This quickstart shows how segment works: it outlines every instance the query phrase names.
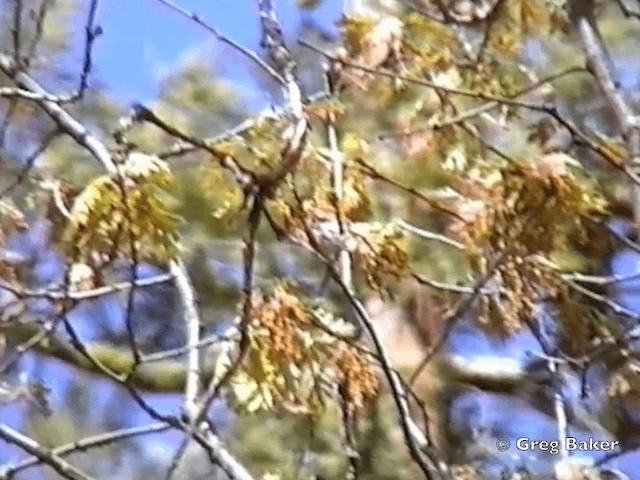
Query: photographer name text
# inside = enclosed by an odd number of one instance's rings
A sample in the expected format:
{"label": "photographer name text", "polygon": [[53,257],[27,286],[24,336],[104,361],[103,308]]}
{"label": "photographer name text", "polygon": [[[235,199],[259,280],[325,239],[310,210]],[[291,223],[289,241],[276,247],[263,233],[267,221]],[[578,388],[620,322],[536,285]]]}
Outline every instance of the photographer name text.
{"label": "photographer name text", "polygon": [[[567,451],[598,451],[609,452],[613,451],[619,447],[619,441],[605,440],[598,440],[591,438],[580,440],[574,437],[566,437],[564,440],[564,449]],[[533,440],[527,437],[522,437],[517,439],[516,444],[516,448],[521,451],[543,451],[553,455],[558,454],[561,450],[561,442],[557,440],[552,441],[540,440]]]}

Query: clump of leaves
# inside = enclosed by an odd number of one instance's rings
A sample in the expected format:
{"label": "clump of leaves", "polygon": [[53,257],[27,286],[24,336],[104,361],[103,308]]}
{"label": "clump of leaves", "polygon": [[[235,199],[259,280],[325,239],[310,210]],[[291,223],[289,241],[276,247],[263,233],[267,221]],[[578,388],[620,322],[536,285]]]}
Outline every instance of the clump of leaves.
{"label": "clump of leaves", "polygon": [[513,164],[490,174],[472,172],[466,180],[467,191],[475,193],[475,198],[460,203],[458,210],[459,218],[451,227],[465,245],[473,268],[482,275],[491,275],[491,283],[496,289],[493,295],[484,296],[481,300],[481,320],[498,333],[511,333],[520,329],[524,319],[531,317],[536,302],[541,292],[554,295],[561,291],[562,283],[556,273],[557,268],[550,259],[556,252],[570,248],[569,237],[582,229],[585,219],[605,212],[603,199],[595,193],[586,180],[569,168],[579,164],[565,153],[550,153],[529,164]]}
{"label": "clump of leaves", "polygon": [[590,345],[590,340],[596,336],[603,339],[611,337],[612,333],[605,316],[591,305],[585,303],[583,298],[572,291],[569,285],[566,285],[558,291],[556,298],[558,317],[565,334],[564,337],[568,349],[576,355],[586,355]]}
{"label": "clump of leaves", "polygon": [[489,34],[488,43],[496,52],[509,57],[514,57],[520,54],[523,44],[523,37],[535,33],[548,32],[553,29],[549,8],[544,0],[509,0],[498,4],[499,11],[495,17],[496,21],[493,24]]}
{"label": "clump of leaves", "polygon": [[[344,48],[339,49],[336,56],[341,60],[337,63],[350,63],[370,69],[379,67],[391,61],[397,64],[401,59],[402,41],[404,33],[404,24],[397,17],[385,16],[378,18],[369,15],[355,14],[342,17],[341,28]],[[371,74],[357,68],[346,65],[334,65],[334,69],[343,70],[344,80],[365,89],[373,78]]]}
{"label": "clump of leaves", "polygon": [[163,190],[170,184],[172,176],[167,164],[159,158],[139,153],[132,153],[123,164],[118,166],[118,174],[101,176],[92,181],[75,199],[71,212],[71,217],[65,233],[65,237],[67,248],[76,260],[98,254],[110,257],[165,259],[174,258],[178,252],[177,216],[170,212],[161,194]]}
{"label": "clump of leaves", "polygon": [[353,226],[354,235],[351,250],[353,253],[356,267],[364,276],[368,285],[372,288],[379,291],[385,290],[390,282],[404,277],[408,271],[409,256],[406,249],[404,233],[392,225],[385,225],[377,223],[359,224]]}
{"label": "clump of leaves", "polygon": [[334,394],[334,385],[342,385],[349,407],[354,413],[360,411],[372,397],[378,383],[371,362],[358,351],[347,345],[345,335],[352,335],[352,328],[344,321],[336,318],[319,308],[311,309],[289,288],[283,285],[276,285],[271,292],[256,294],[248,332],[249,346],[244,362],[235,374],[231,384],[232,401],[238,408],[249,412],[277,410],[308,414],[320,411]]}
{"label": "clump of leaves", "polygon": [[506,256],[496,269],[491,283],[494,289],[490,294],[484,295],[479,298],[480,310],[477,321],[494,333],[502,335],[518,332],[529,318],[533,318],[535,314],[537,301],[541,294],[554,296],[562,285],[553,271],[538,255],[532,255],[520,250]]}
{"label": "clump of leaves", "polygon": [[362,412],[369,405],[379,392],[380,385],[378,376],[374,370],[370,361],[359,351],[354,347],[343,342],[337,356],[336,363],[338,374],[338,386],[340,394],[342,397],[348,414],[352,416]]}

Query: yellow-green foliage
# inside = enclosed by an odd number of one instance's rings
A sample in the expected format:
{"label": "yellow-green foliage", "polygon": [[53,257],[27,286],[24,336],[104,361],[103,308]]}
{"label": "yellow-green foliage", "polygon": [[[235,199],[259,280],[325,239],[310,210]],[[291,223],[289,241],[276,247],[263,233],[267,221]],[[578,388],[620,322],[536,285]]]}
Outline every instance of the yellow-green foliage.
{"label": "yellow-green foliage", "polygon": [[171,174],[167,164],[158,158],[133,152],[123,165],[119,166],[118,174],[101,176],[92,181],[75,199],[65,237],[67,249],[73,257],[82,258],[94,252],[114,257],[164,259],[174,258],[178,251],[178,217],[171,213],[162,197],[162,190],[171,183]]}

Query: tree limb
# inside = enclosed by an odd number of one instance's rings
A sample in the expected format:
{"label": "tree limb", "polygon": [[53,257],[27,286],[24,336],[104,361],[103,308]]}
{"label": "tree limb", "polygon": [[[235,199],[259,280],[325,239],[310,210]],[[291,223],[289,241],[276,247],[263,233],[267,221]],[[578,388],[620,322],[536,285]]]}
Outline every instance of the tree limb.
{"label": "tree limb", "polygon": [[[620,132],[627,143],[628,157],[625,169],[636,175],[640,169],[640,122],[620,87],[619,81],[616,77],[615,67],[598,28],[594,12],[595,5],[594,0],[569,0],[569,15],[574,28],[579,36],[590,69],[595,78],[597,84],[614,114]],[[632,200],[636,230],[640,233],[640,186],[635,181],[632,187]]]}
{"label": "tree limb", "polygon": [[[62,457],[70,455],[77,452],[85,452],[91,449],[96,448],[103,447],[112,443],[134,437],[162,432],[171,427],[164,423],[156,423],[151,425],[121,429],[84,438],[65,445],[58,446],[51,449],[51,455]],[[6,477],[10,478],[19,472],[38,465],[42,463],[42,459],[35,457],[21,461],[11,466],[7,466],[0,470],[0,478]]]}
{"label": "tree limb", "polygon": [[[91,477],[63,460],[57,455],[45,448],[35,441],[25,436],[5,425],[0,425],[0,438],[9,443],[16,445],[52,468],[63,477],[70,480],[93,480]],[[9,477],[3,475],[4,479]]]}

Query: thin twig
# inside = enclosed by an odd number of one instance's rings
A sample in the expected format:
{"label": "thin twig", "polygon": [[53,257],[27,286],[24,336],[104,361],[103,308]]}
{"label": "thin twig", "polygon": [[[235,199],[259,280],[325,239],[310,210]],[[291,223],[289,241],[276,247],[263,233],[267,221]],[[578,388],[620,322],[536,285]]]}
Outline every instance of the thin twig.
{"label": "thin twig", "polygon": [[43,36],[44,30],[44,25],[45,19],[47,15],[48,9],[49,4],[51,0],[41,0],[40,7],[37,15],[35,19],[35,32],[28,49],[27,60],[30,61],[32,60],[36,53],[37,47]]}
{"label": "thin twig", "polygon": [[14,8],[13,24],[11,32],[12,33],[13,49],[13,54],[16,64],[20,65],[22,64],[21,49],[22,21],[23,4],[22,0],[14,0],[15,5]]}
{"label": "thin twig", "polygon": [[394,224],[400,228],[416,235],[423,239],[436,241],[442,243],[460,251],[463,251],[467,248],[461,243],[449,238],[444,235],[429,231],[416,227],[401,219],[394,221]]}
{"label": "thin twig", "polygon": [[0,192],[0,201],[24,181],[33,167],[36,161],[47,149],[55,138],[57,138],[61,133],[57,127],[44,136],[40,144],[24,161],[24,166],[16,176],[15,180],[6,187]]}
{"label": "thin twig", "polygon": [[138,348],[135,336],[135,331],[133,321],[134,316],[136,283],[138,275],[139,256],[138,251],[138,240],[134,231],[133,218],[130,209],[130,205],[126,180],[120,169],[118,169],[118,173],[115,179],[121,198],[122,205],[124,205],[124,212],[123,214],[127,231],[127,235],[129,251],[131,258],[130,266],[131,286],[127,293],[127,297],[125,315],[124,319],[127,336],[134,360],[131,372],[135,370],[141,362],[141,354]]}
{"label": "thin twig", "polygon": [[68,293],[49,289],[35,290],[22,289],[0,281],[0,289],[8,291],[20,298],[44,298],[53,301],[70,300],[78,302],[84,300],[93,299],[120,292],[129,290],[133,287],[143,288],[164,283],[171,281],[174,277],[172,273],[158,275],[144,279],[139,279],[134,282],[128,281],[119,282],[89,290],[77,291],[72,291]]}
{"label": "thin twig", "polygon": [[[382,133],[378,135],[380,139],[394,138],[400,136],[405,136],[426,131],[437,130],[453,126],[481,115],[501,106],[504,102],[496,101],[490,101],[490,102],[470,108],[455,115],[441,120],[436,120],[423,127],[414,128],[409,131]],[[514,100],[533,92],[540,88],[545,86],[552,82],[569,75],[577,73],[588,73],[587,69],[581,66],[573,66],[552,74],[533,82],[505,98]]]}
{"label": "thin twig", "polygon": [[92,65],[92,51],[95,40],[100,36],[102,32],[101,28],[95,26],[95,21],[98,4],[98,0],[91,0],[89,11],[85,28],[85,38],[84,47],[83,64],[80,76],[78,88],[75,93],[64,101],[73,102],[82,99],[88,87],[88,80]]}
{"label": "thin twig", "polygon": [[34,348],[53,333],[58,322],[54,320],[45,323],[41,330],[29,339],[13,348],[10,355],[6,355],[7,358],[0,364],[0,375],[6,372],[27,352]]}
{"label": "thin twig", "polygon": [[285,81],[273,68],[266,63],[254,52],[241,45],[225,35],[202,19],[198,14],[188,11],[170,0],[156,0],[168,7],[172,10],[197,24],[216,36],[219,41],[228,45],[242,54],[251,60],[263,70],[272,78],[279,83],[284,85]]}

